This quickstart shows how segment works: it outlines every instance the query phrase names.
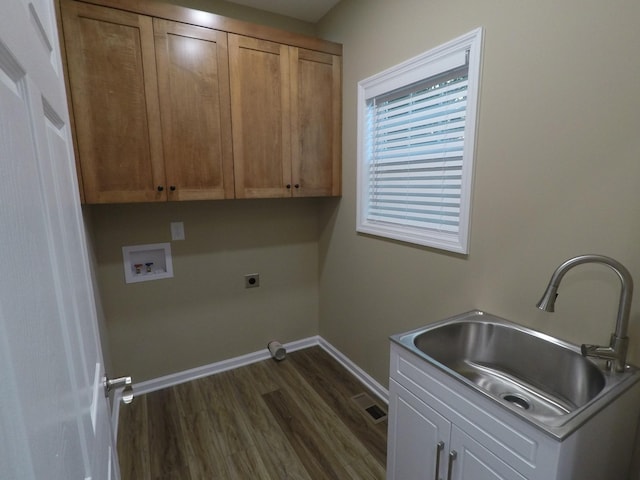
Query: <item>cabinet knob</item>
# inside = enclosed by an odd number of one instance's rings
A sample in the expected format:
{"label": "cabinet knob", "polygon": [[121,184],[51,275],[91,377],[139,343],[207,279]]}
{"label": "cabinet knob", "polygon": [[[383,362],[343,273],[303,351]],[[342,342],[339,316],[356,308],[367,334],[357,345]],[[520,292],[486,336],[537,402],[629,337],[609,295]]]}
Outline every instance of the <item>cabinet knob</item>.
{"label": "cabinet knob", "polygon": [[298,188],[299,190],[300,186],[299,184],[295,184],[294,186],[297,190]]}
{"label": "cabinet knob", "polygon": [[176,186],[172,185],[169,187],[170,191],[174,191],[176,190]]}
{"label": "cabinet knob", "polygon": [[158,186],[157,189],[158,192],[160,192],[164,191],[164,187],[162,186]]}
{"label": "cabinet knob", "polygon": [[287,189],[291,189],[291,184],[287,184],[286,187]]}

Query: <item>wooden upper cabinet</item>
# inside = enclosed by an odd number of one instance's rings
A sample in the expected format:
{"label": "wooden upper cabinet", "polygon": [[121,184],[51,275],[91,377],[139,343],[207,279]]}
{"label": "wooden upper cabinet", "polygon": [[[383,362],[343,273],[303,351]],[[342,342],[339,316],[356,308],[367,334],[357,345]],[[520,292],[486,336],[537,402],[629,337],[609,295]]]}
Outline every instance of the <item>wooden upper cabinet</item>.
{"label": "wooden upper cabinet", "polygon": [[232,113],[235,185],[235,194],[237,198],[290,197],[291,187],[290,76],[289,50],[287,46],[276,43],[238,35],[229,34],[229,57],[231,88],[231,107]]}
{"label": "wooden upper cabinet", "polygon": [[243,198],[341,195],[341,57],[238,35],[229,34],[229,46],[236,197]]}
{"label": "wooden upper cabinet", "polygon": [[152,19],[145,16],[67,0],[62,0],[61,7],[69,77],[70,94],[75,126],[78,152],[86,203],[158,201],[166,200],[166,192],[156,189],[164,184],[165,179],[161,144],[161,133],[158,103]]}
{"label": "wooden upper cabinet", "polygon": [[234,198],[233,163],[227,43],[227,33],[214,30],[160,19],[153,19],[154,25],[164,157],[169,200],[200,200]]}
{"label": "wooden upper cabinet", "polygon": [[293,196],[336,196],[341,194],[341,77],[341,57],[314,51],[290,47],[291,93],[292,178],[294,183]]}
{"label": "wooden upper cabinet", "polygon": [[341,46],[330,42],[255,25],[152,0],[59,0],[70,102],[80,179],[86,203],[109,203],[341,195]]}

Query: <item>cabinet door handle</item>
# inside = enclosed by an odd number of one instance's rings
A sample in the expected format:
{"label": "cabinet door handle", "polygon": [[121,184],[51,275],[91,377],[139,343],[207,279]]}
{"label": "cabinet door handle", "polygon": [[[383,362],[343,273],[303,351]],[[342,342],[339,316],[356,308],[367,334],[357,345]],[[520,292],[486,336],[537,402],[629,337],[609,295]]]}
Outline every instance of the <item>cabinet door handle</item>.
{"label": "cabinet door handle", "polygon": [[439,441],[436,447],[436,452],[435,473],[435,480],[439,480],[439,475],[440,461],[441,453],[444,449],[445,445],[443,441]]}
{"label": "cabinet door handle", "polygon": [[297,190],[298,188],[299,190],[300,186],[299,184],[295,184],[294,186]]}
{"label": "cabinet door handle", "polygon": [[453,468],[453,464],[457,457],[457,452],[453,449],[449,454],[448,465],[448,469],[447,480],[451,480],[452,479],[453,471],[452,473]]}
{"label": "cabinet door handle", "polygon": [[291,184],[287,184],[286,187],[287,189],[291,189]]}
{"label": "cabinet door handle", "polygon": [[164,187],[162,186],[158,186],[157,189],[158,192],[162,192],[164,189]]}
{"label": "cabinet door handle", "polygon": [[170,187],[170,191],[172,191],[172,192],[176,190],[176,186],[172,185]]}

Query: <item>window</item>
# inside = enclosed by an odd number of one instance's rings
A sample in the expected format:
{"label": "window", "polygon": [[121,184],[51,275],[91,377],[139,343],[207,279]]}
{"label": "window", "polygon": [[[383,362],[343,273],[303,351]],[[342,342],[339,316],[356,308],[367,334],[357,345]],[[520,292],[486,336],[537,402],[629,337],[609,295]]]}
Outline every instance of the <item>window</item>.
{"label": "window", "polygon": [[478,29],[358,83],[358,194],[357,231],[365,233],[466,254],[468,249],[476,117],[482,38],[482,29]]}

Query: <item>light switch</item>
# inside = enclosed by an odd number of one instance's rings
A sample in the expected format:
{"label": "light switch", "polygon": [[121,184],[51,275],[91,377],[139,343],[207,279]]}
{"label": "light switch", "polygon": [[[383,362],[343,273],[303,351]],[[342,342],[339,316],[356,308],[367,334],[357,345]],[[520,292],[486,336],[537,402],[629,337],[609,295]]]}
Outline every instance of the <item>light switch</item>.
{"label": "light switch", "polygon": [[180,240],[185,240],[184,223],[182,222],[171,222],[170,226],[171,232],[171,237],[173,241]]}

